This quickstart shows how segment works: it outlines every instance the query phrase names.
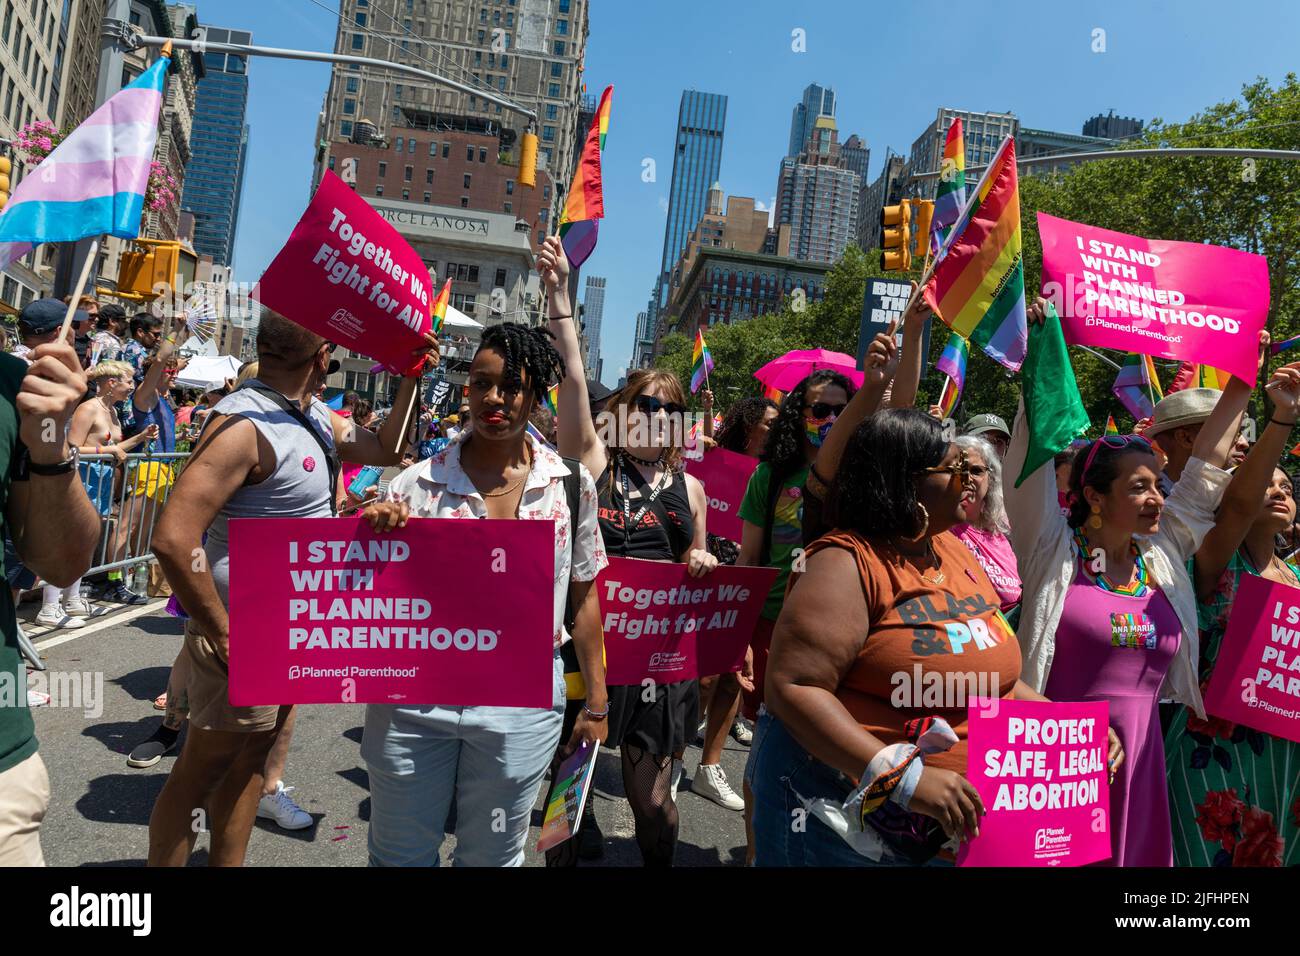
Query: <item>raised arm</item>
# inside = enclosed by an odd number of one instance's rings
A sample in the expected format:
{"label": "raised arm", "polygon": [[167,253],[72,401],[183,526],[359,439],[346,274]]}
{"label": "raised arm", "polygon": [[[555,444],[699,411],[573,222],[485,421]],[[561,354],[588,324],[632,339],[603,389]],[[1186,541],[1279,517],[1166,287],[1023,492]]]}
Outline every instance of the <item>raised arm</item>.
{"label": "raised arm", "polygon": [[354,421],[332,414],[331,419],[335,440],[341,459],[355,464],[388,466],[399,464],[408,444],[406,436],[411,427],[410,417],[412,408],[418,401],[418,393],[422,372],[431,365],[436,368],[440,358],[439,346],[436,336],[426,332],[424,345],[412,351],[412,360],[420,362],[416,371],[402,378],[387,418],[377,433],[355,425]]}
{"label": "raised arm", "polygon": [[595,477],[604,473],[607,463],[606,450],[592,422],[583,360],[568,289],[569,265],[558,234],[546,238],[537,261],[538,270],[547,291],[549,327],[556,340],[556,347],[565,364],[566,376],[558,389],[557,444],[561,456],[579,459]]}
{"label": "raised arm", "polygon": [[[1225,387],[1215,408],[1198,433],[1192,449],[1192,456],[1220,468],[1225,466],[1239,430],[1241,421],[1247,407],[1252,388],[1234,375]],[[1263,367],[1266,352],[1270,339],[1267,331],[1260,331],[1259,336],[1259,366]]]}
{"label": "raised arm", "polygon": [[915,401],[924,359],[922,349],[925,325],[930,313],[929,307],[917,293],[915,281],[912,285],[913,299],[903,317],[903,339],[901,355],[888,403],[889,407],[898,408],[912,407]]}
{"label": "raised arm", "polygon": [[1242,543],[1250,527],[1258,515],[1275,466],[1285,451],[1300,410],[1300,361],[1277,369],[1265,390],[1274,404],[1270,419],[1244,461],[1235,471],[1219,506],[1214,525],[1206,535],[1196,553],[1194,569],[1197,596],[1203,598],[1212,592],[1233,554]]}

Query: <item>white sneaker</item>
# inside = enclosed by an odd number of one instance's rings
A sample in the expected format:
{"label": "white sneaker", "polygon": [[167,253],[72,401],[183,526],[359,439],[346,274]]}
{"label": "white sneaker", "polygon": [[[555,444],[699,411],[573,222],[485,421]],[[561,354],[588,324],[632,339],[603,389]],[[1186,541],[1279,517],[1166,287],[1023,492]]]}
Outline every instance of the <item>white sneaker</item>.
{"label": "white sneaker", "polygon": [[296,788],[291,787],[285,788],[282,782],[277,782],[276,791],[272,794],[265,794],[260,799],[257,814],[259,818],[273,819],[282,829],[295,830],[311,827],[313,818],[287,795]]}
{"label": "white sneaker", "polygon": [[677,794],[681,780],[684,776],[684,762],[680,759],[673,757],[671,771],[671,782],[670,789],[672,800],[676,803]]}
{"label": "white sneaker", "polygon": [[36,623],[58,628],[78,629],[83,627],[87,624],[83,619],[67,615],[59,603],[43,605],[41,610],[36,617]]}
{"label": "white sneaker", "polygon": [[29,708],[35,708],[49,705],[51,700],[50,695],[42,692],[35,691],[28,689],[28,704]]}
{"label": "white sneaker", "polygon": [[64,601],[63,606],[66,614],[73,617],[87,617],[91,615],[92,610],[88,602],[82,597],[78,596]]}
{"label": "white sneaker", "polygon": [[691,782],[691,790],[727,809],[739,811],[744,810],[744,800],[732,790],[720,765],[706,765],[700,764]]}
{"label": "white sneaker", "polygon": [[747,725],[738,717],[734,721],[730,732],[732,737],[741,745],[748,746],[752,745],[753,734]]}

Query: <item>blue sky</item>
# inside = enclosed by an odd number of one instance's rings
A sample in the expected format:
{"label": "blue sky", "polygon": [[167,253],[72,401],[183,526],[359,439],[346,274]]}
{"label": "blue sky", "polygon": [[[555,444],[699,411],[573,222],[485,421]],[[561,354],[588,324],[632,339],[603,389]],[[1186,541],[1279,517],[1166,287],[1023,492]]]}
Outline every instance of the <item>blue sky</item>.
{"label": "blue sky", "polygon": [[[1222,0],[1129,0],[1064,4],[1005,0],[959,5],[922,0],[792,3],[787,0],[593,0],[585,76],[591,93],[615,84],[612,117],[604,158],[606,220],[601,225],[599,246],[582,271],[608,278],[601,340],[606,384],[614,385],[630,357],[636,314],[646,306],[661,253],[677,110],[683,88],[722,93],[729,98],[720,180],[725,192],[770,202],[788,137],[791,108],[811,81],[835,89],[841,142],[856,131],[872,149],[870,177],[878,175],[887,145],[904,152],[940,107],[1015,112],[1026,126],[1079,133],[1085,119],[1099,112],[1176,122],[1215,102],[1236,97],[1242,85],[1260,74],[1275,82],[1298,67],[1294,40],[1300,33],[1300,3],[1254,2],[1237,17],[1227,16]],[[315,125],[329,73],[325,65],[257,58],[250,66],[251,147],[235,256],[236,278],[253,281],[275,256],[309,199]],[[200,19],[213,25],[250,29],[257,44],[331,50],[337,22],[334,14],[307,0],[200,0]],[[656,181],[641,179],[646,157],[655,160]],[[1105,52],[1093,52],[1093,31],[1105,30]],[[805,53],[792,50],[794,30],[803,30]]]}

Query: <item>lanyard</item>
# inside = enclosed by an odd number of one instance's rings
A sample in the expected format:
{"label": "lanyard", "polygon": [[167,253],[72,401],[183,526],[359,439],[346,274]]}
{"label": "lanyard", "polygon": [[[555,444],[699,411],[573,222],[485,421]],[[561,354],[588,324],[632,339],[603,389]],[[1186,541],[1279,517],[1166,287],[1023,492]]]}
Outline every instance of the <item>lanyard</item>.
{"label": "lanyard", "polygon": [[671,472],[666,469],[649,496],[643,503],[634,516],[630,515],[629,487],[627,473],[630,466],[624,457],[620,456],[619,468],[622,494],[622,507],[625,521],[623,530],[625,543],[630,539],[631,530],[639,525],[646,512],[671,480]]}

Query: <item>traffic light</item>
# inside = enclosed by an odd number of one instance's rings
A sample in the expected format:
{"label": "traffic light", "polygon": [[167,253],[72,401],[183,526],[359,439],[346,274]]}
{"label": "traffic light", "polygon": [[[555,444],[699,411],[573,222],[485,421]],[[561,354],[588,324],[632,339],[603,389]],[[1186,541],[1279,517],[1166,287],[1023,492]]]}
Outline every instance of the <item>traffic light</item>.
{"label": "traffic light", "polygon": [[884,207],[882,211],[882,225],[883,229],[881,266],[884,271],[907,272],[911,266],[911,207],[906,201],[896,205]]}
{"label": "traffic light", "polygon": [[0,155],[0,210],[3,210],[7,203],[9,197],[10,183],[10,177],[12,169],[12,161],[8,156]]}
{"label": "traffic light", "polygon": [[520,159],[518,179],[519,185],[534,189],[536,184],[536,168],[538,144],[538,138],[534,130],[530,129],[522,134],[520,144]]}
{"label": "traffic light", "polygon": [[916,223],[914,257],[924,260],[929,247],[931,226],[934,210],[934,200],[912,200],[915,208]]}

